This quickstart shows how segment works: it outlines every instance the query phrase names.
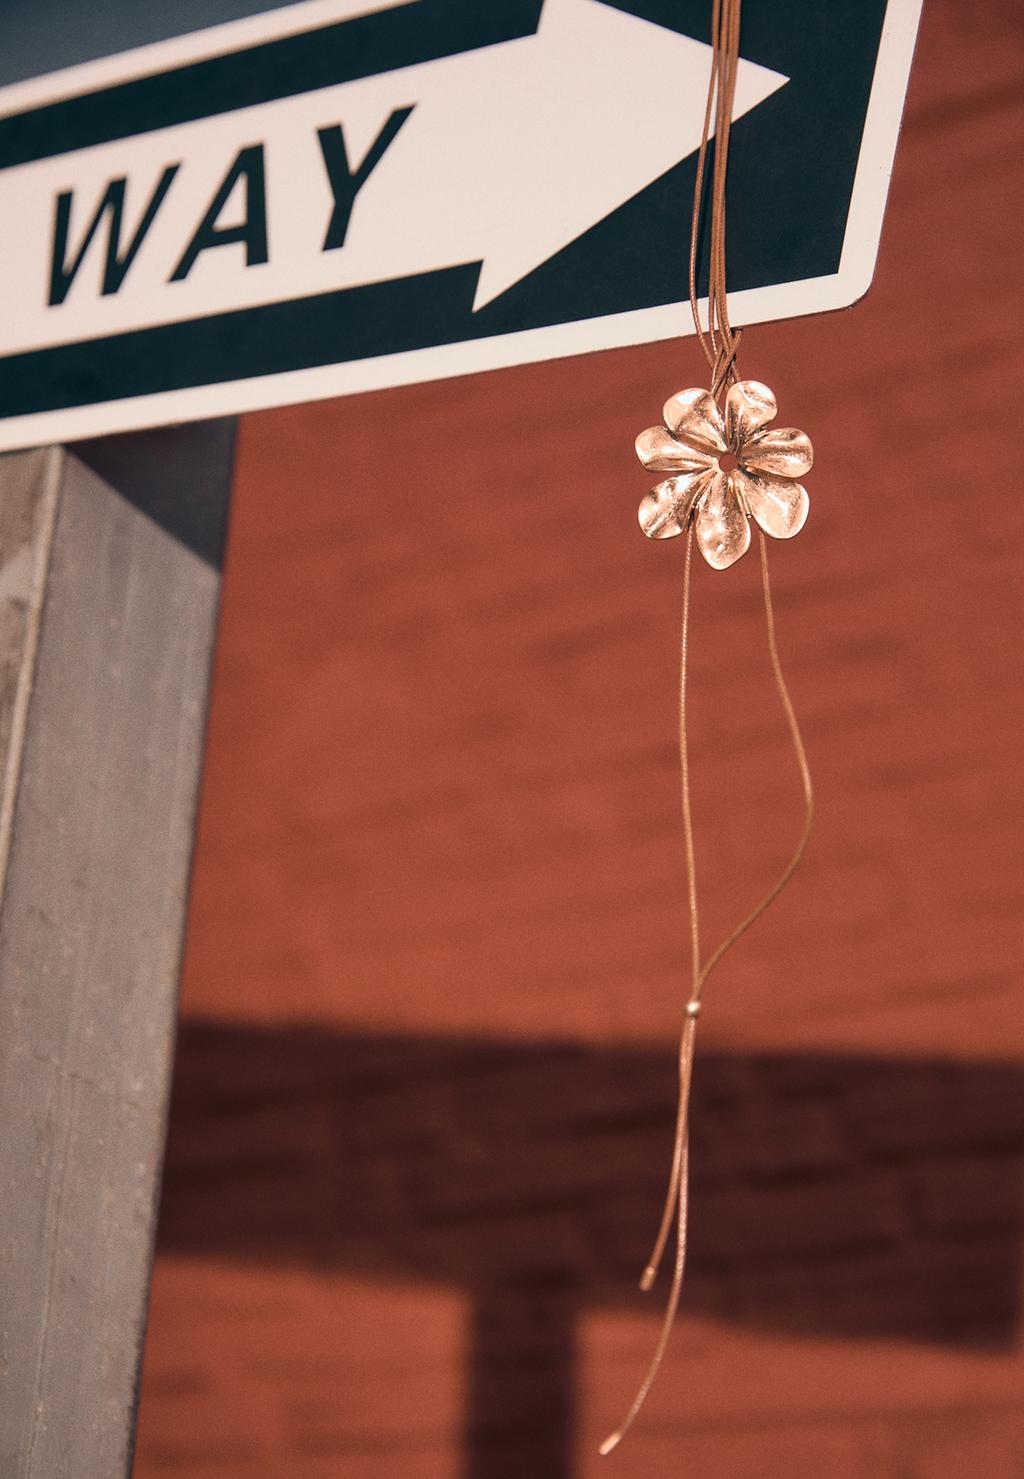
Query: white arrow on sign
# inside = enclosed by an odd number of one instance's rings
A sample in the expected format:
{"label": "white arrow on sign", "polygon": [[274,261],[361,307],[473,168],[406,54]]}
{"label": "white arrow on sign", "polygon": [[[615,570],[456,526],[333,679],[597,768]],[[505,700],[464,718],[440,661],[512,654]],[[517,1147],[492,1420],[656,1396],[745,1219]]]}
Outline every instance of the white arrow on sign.
{"label": "white arrow on sign", "polygon": [[[690,154],[699,146],[711,53],[705,44],[593,0],[546,0],[536,35],[1,171],[0,217],[18,227],[7,248],[1,307],[6,352],[114,333],[480,262],[474,309],[493,300]],[[248,265],[243,242],[219,242],[198,252],[184,277],[171,279],[230,166],[241,148],[256,149],[266,178],[267,260]],[[112,249],[121,255],[137,231],[165,166],[180,165],[115,292],[101,292],[109,248],[110,214],[94,234],[61,303],[48,302],[57,196],[72,191],[65,260],[72,265],[110,180],[126,178],[124,221]],[[409,110],[356,191],[342,245],[323,250],[334,201],[319,131],[340,129],[353,175],[398,110]],[[787,77],[744,59],[740,62],[733,117],[740,117],[785,84]],[[237,224],[261,206],[242,178],[215,220],[218,230]]]}
{"label": "white arrow on sign", "polygon": [[[699,148],[711,55],[710,46],[592,0],[546,0],[537,34],[418,70],[425,85],[413,113],[357,200],[352,225],[352,249],[343,268],[346,282],[370,281],[471,262],[482,262],[474,309],[494,299]],[[733,117],[741,116],[785,84],[788,78],[751,62],[740,61]],[[381,123],[380,112],[369,108],[362,116],[363,135],[353,153],[361,158]],[[407,76],[379,77],[369,95],[406,96]]]}

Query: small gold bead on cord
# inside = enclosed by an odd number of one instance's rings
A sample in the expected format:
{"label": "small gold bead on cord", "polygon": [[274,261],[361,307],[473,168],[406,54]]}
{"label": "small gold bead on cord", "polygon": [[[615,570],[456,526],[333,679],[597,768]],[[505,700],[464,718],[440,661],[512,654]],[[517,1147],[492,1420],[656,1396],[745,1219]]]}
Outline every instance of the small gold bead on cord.
{"label": "small gold bead on cord", "polygon": [[691,1018],[695,1019],[700,1016],[701,1007],[701,1003],[699,999],[692,999],[687,1003],[686,1010],[686,1015]]}

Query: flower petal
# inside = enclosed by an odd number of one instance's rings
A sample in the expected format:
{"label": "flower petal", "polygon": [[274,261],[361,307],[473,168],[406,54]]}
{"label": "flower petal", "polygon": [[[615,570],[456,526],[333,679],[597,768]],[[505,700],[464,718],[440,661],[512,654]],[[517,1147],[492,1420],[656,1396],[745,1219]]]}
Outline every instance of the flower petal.
{"label": "flower petal", "polygon": [[657,485],[641,501],[638,512],[639,521],[644,533],[652,539],[670,538],[681,534],[687,525],[696,501],[708,486],[709,476],[708,472],[696,472],[668,479]]}
{"label": "flower petal", "polygon": [[713,460],[711,454],[684,445],[661,425],[644,430],[636,439],[636,452],[641,463],[650,471],[679,473],[686,472],[701,472],[710,470]]}
{"label": "flower petal", "polygon": [[805,433],[794,428],[769,428],[755,434],[740,450],[739,461],[743,467],[766,473],[775,474],[790,478],[798,478],[807,474],[813,465],[813,451],[810,440]]}
{"label": "flower petal", "polygon": [[725,569],[737,561],[748,549],[751,537],[749,522],[732,488],[729,476],[720,472],[713,479],[706,495],[699,504],[695,517],[695,529],[697,542],[706,561],[715,569]]}
{"label": "flower petal", "polygon": [[799,532],[805,522],[809,508],[808,494],[801,484],[789,478],[737,468],[732,475],[747,509],[764,532],[775,538],[782,539],[791,538]]}
{"label": "flower petal", "polygon": [[692,448],[713,454],[725,452],[727,448],[724,423],[721,411],[709,391],[697,387],[677,393],[666,402],[663,413],[666,426],[682,441]]}
{"label": "flower petal", "polygon": [[777,403],[771,390],[760,382],[745,379],[732,385],[727,393],[725,405],[725,427],[730,450],[737,451],[759,430],[773,420],[777,413]]}

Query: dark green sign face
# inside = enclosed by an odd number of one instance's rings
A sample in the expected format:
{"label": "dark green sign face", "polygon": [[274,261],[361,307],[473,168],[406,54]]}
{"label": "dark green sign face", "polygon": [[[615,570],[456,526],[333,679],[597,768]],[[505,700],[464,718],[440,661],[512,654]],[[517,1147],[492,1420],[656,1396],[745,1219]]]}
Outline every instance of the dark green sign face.
{"label": "dark green sign face", "polygon": [[[303,399],[684,333],[685,253],[709,54],[708,0],[390,0],[370,9],[340,0],[332,20],[321,5],[289,5],[206,36],[201,32],[0,92],[0,207],[22,230],[7,263],[0,317],[0,446]],[[745,5],[728,196],[730,286],[734,323],[787,316],[852,303],[870,284],[920,0],[751,0]],[[135,8],[121,38],[152,40],[167,23]],[[261,8],[222,1],[201,6],[204,23]],[[35,32],[36,48],[14,47],[14,66],[54,59]],[[16,36],[30,24],[19,9]]]}

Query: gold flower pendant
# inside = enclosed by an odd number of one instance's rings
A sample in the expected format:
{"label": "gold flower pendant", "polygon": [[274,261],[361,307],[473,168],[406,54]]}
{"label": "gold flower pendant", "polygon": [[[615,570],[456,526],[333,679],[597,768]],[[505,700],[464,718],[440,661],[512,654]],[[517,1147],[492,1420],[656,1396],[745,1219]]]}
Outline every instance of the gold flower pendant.
{"label": "gold flower pendant", "polygon": [[[674,474],[653,488],[639,504],[639,522],[647,537],[659,539],[680,535],[692,520],[697,544],[707,562],[716,570],[730,567],[748,550],[751,538],[749,519],[753,518],[766,534],[783,540],[797,534],[807,518],[809,502],[805,488],[797,481],[812,467],[813,451],[809,437],[794,428],[770,428],[778,410],[775,396],[765,384],[745,379],[731,385],[721,409],[709,391],[693,388],[672,396],[664,407],[664,425],[645,429],[636,440],[636,453],[646,470]],[[721,459],[731,454],[736,463],[728,471],[721,466]]]}

